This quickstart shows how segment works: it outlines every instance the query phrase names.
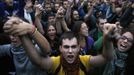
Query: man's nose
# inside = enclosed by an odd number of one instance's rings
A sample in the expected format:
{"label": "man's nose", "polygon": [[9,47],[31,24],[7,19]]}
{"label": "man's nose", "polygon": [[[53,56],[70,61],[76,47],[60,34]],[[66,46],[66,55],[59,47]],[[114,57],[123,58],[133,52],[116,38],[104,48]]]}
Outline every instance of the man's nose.
{"label": "man's nose", "polygon": [[69,47],[69,53],[72,53],[72,49],[73,48]]}

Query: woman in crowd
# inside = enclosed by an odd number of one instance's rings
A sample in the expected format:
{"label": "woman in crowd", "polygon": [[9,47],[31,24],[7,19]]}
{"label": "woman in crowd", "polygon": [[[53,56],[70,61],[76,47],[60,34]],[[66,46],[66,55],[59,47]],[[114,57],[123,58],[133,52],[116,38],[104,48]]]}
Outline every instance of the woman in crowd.
{"label": "woman in crowd", "polygon": [[114,60],[113,60],[109,63],[107,64],[103,73],[103,75],[129,75],[130,73],[131,71],[132,73],[132,67],[133,69],[134,65],[132,62],[134,58],[133,53],[134,53],[133,49],[134,51],[134,37],[133,32],[132,32],[128,30],[124,30],[123,32],[122,30],[122,35],[120,37],[117,41],[116,46],[118,47],[115,47],[115,51]]}
{"label": "woman in crowd", "polygon": [[51,49],[51,55],[54,56],[52,55],[56,56],[59,55],[58,46],[58,39],[59,41],[57,34],[56,27],[55,29],[54,25],[49,24],[46,29],[46,37],[49,43],[50,43]]}
{"label": "woman in crowd", "polygon": [[81,21],[76,21],[74,24],[73,30],[78,36],[81,49],[80,55],[81,53],[82,55],[85,54],[90,54],[90,52],[94,43],[93,37],[92,39],[89,35],[88,37],[88,28],[85,22]]}

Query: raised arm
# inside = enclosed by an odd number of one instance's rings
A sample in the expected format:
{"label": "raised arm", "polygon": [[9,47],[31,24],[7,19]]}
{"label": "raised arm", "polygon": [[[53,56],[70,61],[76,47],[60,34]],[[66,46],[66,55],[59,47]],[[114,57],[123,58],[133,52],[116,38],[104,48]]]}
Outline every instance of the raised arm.
{"label": "raised arm", "polygon": [[[50,48],[50,46],[48,42],[45,37],[42,37],[44,36],[40,34],[37,30],[33,30],[34,26],[33,28],[33,25],[30,24],[23,21],[17,21],[21,19],[11,18],[4,26],[4,31],[10,34],[20,36],[21,39],[25,49],[27,53],[30,58],[31,61],[35,64],[43,69],[49,70],[51,67],[51,60],[49,56]],[[28,36],[30,34],[33,38],[36,43],[37,41],[37,43],[42,50],[45,55],[46,56],[41,56],[37,51],[32,41]]]}
{"label": "raised arm", "polygon": [[114,56],[113,55],[114,47],[113,49],[113,44],[111,38],[111,34],[113,33],[116,26],[115,24],[106,24],[104,25],[103,38],[103,49],[102,54],[96,56],[92,56],[90,60],[91,61],[89,61],[92,66],[99,66],[104,64],[109,61],[113,59]]}
{"label": "raised arm", "polygon": [[[56,27],[58,31],[58,28],[63,28],[64,31],[70,31],[70,29],[68,28],[67,23],[66,23],[64,18],[65,18],[64,12],[65,13],[65,9],[63,7],[60,7],[57,12],[56,14]],[[61,26],[57,28],[57,26]],[[57,23],[59,24],[57,25]],[[58,23],[59,22],[59,23]]]}
{"label": "raised arm", "polygon": [[35,6],[36,11],[35,14],[35,24],[40,33],[43,34],[45,33],[42,25],[41,22],[42,11],[44,10],[42,6],[43,5],[38,4],[36,5]]}
{"label": "raised arm", "polygon": [[66,22],[68,25],[71,25],[71,19],[72,21],[71,17],[71,13],[72,9],[71,7],[72,3],[70,1],[68,7],[69,8],[67,8],[65,16]]}
{"label": "raised arm", "polygon": [[7,33],[8,33],[12,35],[17,35],[18,36],[27,34],[28,35],[32,37],[33,39],[39,46],[43,51],[45,54],[50,52],[50,47],[49,43],[45,37],[40,33],[39,33],[33,25],[25,22],[18,18],[14,17],[13,17],[5,23],[4,27],[4,31]]}
{"label": "raised arm", "polygon": [[30,36],[33,38],[33,39],[38,45],[41,49],[41,52],[42,50],[44,54],[50,54],[50,49],[51,51],[50,45],[48,41],[39,31],[35,29],[34,33]]}
{"label": "raised arm", "polygon": [[89,21],[89,19],[91,16],[93,12],[94,6],[93,5],[88,3],[88,13],[84,16],[84,20],[85,22]]}
{"label": "raised arm", "polygon": [[70,31],[70,29],[68,27],[66,21],[65,23],[65,19],[62,19],[61,22],[62,27],[64,30],[65,31]]}
{"label": "raised arm", "polygon": [[45,56],[41,56],[37,51],[31,40],[27,37],[29,36],[22,36],[20,37],[23,45],[26,51],[26,52],[28,55],[33,64],[37,65],[38,67],[44,70],[50,70],[52,63],[52,62],[48,54]]}

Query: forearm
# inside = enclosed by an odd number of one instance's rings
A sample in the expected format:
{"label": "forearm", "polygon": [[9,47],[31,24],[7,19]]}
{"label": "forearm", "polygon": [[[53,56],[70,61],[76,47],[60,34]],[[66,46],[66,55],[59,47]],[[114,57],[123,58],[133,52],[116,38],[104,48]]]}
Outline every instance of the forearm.
{"label": "forearm", "polygon": [[35,24],[37,27],[37,28],[41,34],[44,34],[45,33],[43,29],[43,27],[39,18],[37,16],[35,19]]}
{"label": "forearm", "polygon": [[71,22],[71,6],[67,8],[66,15],[65,16],[67,24],[69,24],[70,26]]}
{"label": "forearm", "polygon": [[70,30],[67,25],[65,21],[66,20],[62,20],[61,22],[62,28],[63,26],[64,31],[70,31]]}
{"label": "forearm", "polygon": [[112,41],[109,37],[108,39],[108,35],[103,34],[103,50],[102,54],[105,59],[109,61],[109,60],[113,59],[113,52],[114,50]]}
{"label": "forearm", "polygon": [[41,64],[42,57],[39,55],[35,47],[30,39],[26,36],[21,36],[20,38],[22,42],[22,44],[25,49],[25,50],[29,57],[32,62],[37,65],[40,66]]}
{"label": "forearm", "polygon": [[51,49],[50,50],[50,45],[48,41],[41,33],[36,30],[35,31],[32,36],[32,37],[34,40],[38,45],[41,49],[41,52],[42,50],[44,54],[49,54]]}
{"label": "forearm", "polygon": [[88,11],[88,13],[84,16],[84,20],[87,21],[88,21],[89,18],[92,14],[94,7],[93,9],[93,5]]}
{"label": "forearm", "polygon": [[32,42],[28,37],[29,36],[24,35],[26,36],[22,36],[20,37],[24,48],[25,48],[27,55],[28,53],[29,58],[33,64],[38,65],[36,66],[43,70],[50,70],[51,68],[52,63],[50,57],[48,55],[44,56],[41,56],[36,49]]}
{"label": "forearm", "polygon": [[11,45],[9,44],[5,44],[7,45],[0,45],[0,58],[4,56],[11,56],[9,57],[13,56],[11,54],[10,48],[11,50]]}

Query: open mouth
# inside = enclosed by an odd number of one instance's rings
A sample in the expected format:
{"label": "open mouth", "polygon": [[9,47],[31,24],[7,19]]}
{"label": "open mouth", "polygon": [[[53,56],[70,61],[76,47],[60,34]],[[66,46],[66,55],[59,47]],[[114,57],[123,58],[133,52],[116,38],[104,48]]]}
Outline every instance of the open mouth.
{"label": "open mouth", "polygon": [[74,55],[68,55],[67,58],[68,63],[69,62],[73,62],[74,60]]}
{"label": "open mouth", "polygon": [[74,56],[72,55],[68,55],[68,58],[72,59]]}
{"label": "open mouth", "polygon": [[73,61],[74,57],[74,55],[69,55],[67,56],[68,60],[69,61]]}
{"label": "open mouth", "polygon": [[127,47],[128,46],[124,44],[120,44],[120,48],[122,49],[126,49]]}

